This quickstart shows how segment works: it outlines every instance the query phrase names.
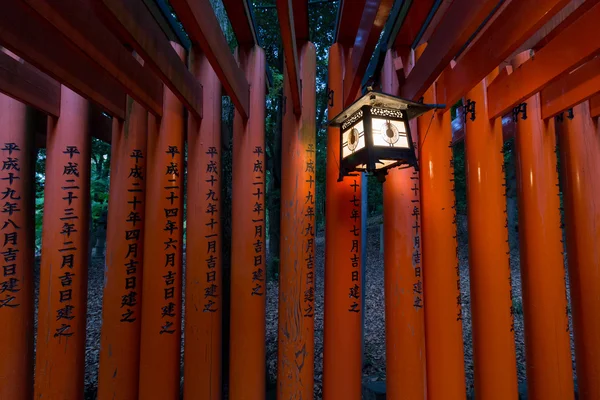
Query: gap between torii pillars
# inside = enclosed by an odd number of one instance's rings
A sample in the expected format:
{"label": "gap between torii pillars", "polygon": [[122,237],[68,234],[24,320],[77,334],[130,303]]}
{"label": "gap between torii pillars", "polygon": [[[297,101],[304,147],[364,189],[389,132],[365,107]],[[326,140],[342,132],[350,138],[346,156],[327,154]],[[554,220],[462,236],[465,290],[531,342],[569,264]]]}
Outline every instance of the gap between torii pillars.
{"label": "gap between torii pillars", "polygon": [[[46,173],[44,193],[44,209],[37,335],[34,398],[47,400],[82,399],[84,390],[85,345],[86,331],[89,218],[90,164],[89,102],[63,85],[61,91],[61,114],[59,118],[48,117]],[[8,253],[2,253],[6,260]]]}
{"label": "gap between torii pillars", "polygon": [[[1,206],[0,223],[2,268],[0,272],[0,325],[4,327],[0,332],[0,399],[29,400],[33,393],[33,384],[34,276],[33,272],[34,258],[34,172],[34,150],[33,110],[22,103],[0,93],[0,159],[2,166],[0,173]],[[14,260],[11,254],[16,251]]]}
{"label": "gap between torii pillars", "polygon": [[543,121],[541,117],[540,95],[536,94],[520,105],[518,109],[525,112],[516,114],[516,145],[519,212],[520,261],[522,281],[528,395],[532,399],[573,399],[574,393],[564,266],[557,166],[556,143],[554,120]]}
{"label": "gap between torii pillars", "polygon": [[[361,282],[361,196],[362,174],[346,177],[338,183],[340,161],[339,128],[328,127],[326,187],[326,227],[324,317],[323,400],[360,400],[362,395],[362,314],[361,299],[362,293]],[[333,93],[333,101],[329,103],[328,114],[331,118],[343,111],[343,82],[345,59],[343,47],[336,42],[329,50],[328,87]]]}
{"label": "gap between torii pillars", "polygon": [[[390,170],[383,185],[384,264],[385,286],[386,395],[388,399],[425,399],[427,395],[426,388],[426,359],[424,329],[424,312],[423,279],[421,248],[422,231],[419,180],[419,172],[413,168],[399,169],[395,168]],[[399,89],[399,84],[393,61],[392,51],[388,50],[381,73],[382,92],[397,96]],[[418,148],[417,120],[410,121],[412,138]]]}
{"label": "gap between torii pillars", "polygon": [[250,84],[250,116],[245,122],[236,110],[234,117],[233,136],[232,209],[231,299],[230,320],[230,347],[229,396],[231,400],[247,400],[251,399],[264,400],[265,396],[266,350],[265,346],[266,334],[265,327],[266,287],[265,248],[266,244],[265,213],[265,81],[265,54],[262,48],[255,46],[248,50],[237,48],[237,58]]}
{"label": "gap between torii pillars", "polygon": [[512,291],[509,257],[508,232],[506,226],[503,162],[503,142],[501,117],[490,122],[487,112],[487,85],[498,75],[496,70],[467,93],[465,106],[466,162],[471,303],[475,376],[475,394],[477,398],[506,400],[518,398],[513,316],[512,315]]}
{"label": "gap between torii pillars", "polygon": [[316,54],[314,45],[308,41],[300,50],[299,64],[301,80],[301,115],[296,116],[291,106],[289,77],[284,70],[284,97],[286,105],[284,109],[282,135],[281,241],[281,256],[279,282],[278,372],[277,387],[277,399],[312,399],[314,390],[314,346],[315,248],[316,143],[315,107],[316,95]]}
{"label": "gap between torii pillars", "polygon": [[222,309],[221,212],[221,98],[222,90],[220,81],[204,55],[193,47],[190,59],[192,73],[203,86],[203,120],[198,120],[188,114],[188,159],[187,211],[186,264],[191,267],[186,269],[186,312],[184,338],[184,398],[214,400],[221,400],[222,348]]}
{"label": "gap between torii pillars", "polygon": [[[131,291],[123,301],[125,307],[142,302],[142,316],[140,350],[139,399],[179,400],[180,396],[180,378],[182,271],[184,155],[184,111],[182,102],[164,85],[163,100],[163,118],[159,121],[154,115],[148,114],[147,164],[144,239],[144,265],[142,291]],[[131,242],[142,233],[141,229],[128,227],[124,240]],[[171,42],[182,61],[186,52],[180,45]]]}
{"label": "gap between torii pillars", "polygon": [[[129,301],[132,292],[140,293],[142,289],[143,271],[143,243],[145,199],[148,122],[148,113],[145,108],[130,97],[127,98],[126,121],[113,118],[111,148],[111,165],[108,214],[107,245],[105,263],[104,284],[98,384],[98,400],[136,399],[138,394],[141,316],[141,298],[135,303]],[[139,230],[140,234],[126,238],[130,230]]]}
{"label": "gap between torii pillars", "polygon": [[559,135],[565,214],[569,277],[574,331],[576,364],[579,398],[584,399],[593,399],[600,398],[600,313],[600,216],[600,183],[598,179],[600,171],[600,133],[598,120],[590,117],[589,102],[585,102],[573,108],[573,118],[569,119],[565,113],[563,123],[556,122]]}

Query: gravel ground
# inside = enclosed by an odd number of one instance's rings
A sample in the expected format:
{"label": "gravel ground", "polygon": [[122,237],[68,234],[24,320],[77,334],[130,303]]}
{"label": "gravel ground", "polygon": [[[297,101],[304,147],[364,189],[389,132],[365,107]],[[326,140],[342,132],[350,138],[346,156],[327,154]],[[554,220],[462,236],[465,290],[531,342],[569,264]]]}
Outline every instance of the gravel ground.
{"label": "gravel ground", "polygon": [[[366,284],[365,347],[363,380],[385,380],[385,326],[383,285],[383,256],[379,251],[379,228],[380,218],[371,218],[367,230],[367,267]],[[86,399],[92,400],[96,398],[102,304],[103,271],[103,259],[94,258],[89,271],[85,387]],[[463,305],[463,335],[465,354],[466,385],[470,393],[473,387],[473,360],[468,270],[468,245],[466,241],[466,223],[459,216],[459,256]],[[324,236],[324,232],[319,232],[317,239],[316,263],[317,271],[315,310],[315,398],[320,399],[322,388],[323,336]],[[515,334],[518,376],[520,388],[524,391],[525,383],[525,354],[523,316],[521,302],[521,285],[518,249],[511,249],[510,259],[513,283],[513,305],[515,309]],[[269,282],[267,296],[267,365],[270,383],[274,384],[277,372],[277,324],[278,282]],[[571,334],[571,347],[573,353],[573,339]]]}

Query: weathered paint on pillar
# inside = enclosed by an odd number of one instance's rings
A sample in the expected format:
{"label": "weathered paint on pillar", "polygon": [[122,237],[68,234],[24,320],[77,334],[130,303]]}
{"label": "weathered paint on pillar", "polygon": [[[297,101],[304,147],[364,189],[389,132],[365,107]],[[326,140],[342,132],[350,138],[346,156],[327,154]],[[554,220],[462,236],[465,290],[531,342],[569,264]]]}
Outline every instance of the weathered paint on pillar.
{"label": "weathered paint on pillar", "polygon": [[250,117],[244,122],[237,111],[234,116],[233,141],[232,216],[231,293],[230,351],[230,375],[229,398],[233,400],[265,399],[265,352],[266,265],[265,260],[266,233],[265,226],[265,112],[265,57],[264,50],[256,46],[248,50],[237,49],[238,59],[250,85]]}
{"label": "weathered paint on pillar", "polygon": [[[421,212],[424,288],[426,299],[425,316],[426,364],[427,398],[433,400],[455,400],[466,398],[462,325],[462,305],[459,268],[457,252],[456,199],[454,191],[454,166],[453,162],[451,117],[450,112],[430,112],[418,118],[418,124],[420,135],[419,158],[422,208]],[[435,103],[433,86],[425,92],[424,103]]]}
{"label": "weathered paint on pillar", "polygon": [[[98,400],[137,399],[138,393],[141,316],[141,302],[139,296],[136,302],[129,301],[132,293],[140,293],[142,289],[143,251],[143,235],[144,229],[148,118],[148,112],[138,103],[128,96],[126,120],[113,119],[111,147],[111,169],[108,214],[107,243],[105,263],[102,328],[101,332],[98,391]],[[131,230],[140,230],[139,235],[131,235]]]}
{"label": "weathered paint on pillar", "polygon": [[[126,300],[128,305],[142,302],[142,321],[140,351],[139,398],[173,400],[180,398],[180,367],[182,275],[184,149],[184,120],[183,105],[165,85],[163,96],[163,118],[159,121],[149,113],[148,120],[147,168],[144,237],[144,264],[142,292],[133,292]],[[139,229],[130,229],[126,237],[126,241],[141,233]],[[181,58],[185,58],[185,51],[181,46],[171,43]]]}
{"label": "weathered paint on pillar", "polygon": [[[383,185],[384,267],[385,289],[386,379],[386,394],[388,399],[426,399],[426,360],[424,326],[424,299],[421,242],[422,237],[419,174],[414,168],[400,169],[395,168],[390,170]],[[388,50],[382,70],[382,91],[396,96],[400,87],[393,63],[392,52]],[[410,124],[412,136],[416,150],[418,137],[416,121],[412,120]]]}
{"label": "weathered paint on pillar", "polygon": [[[466,161],[471,302],[475,376],[475,393],[478,399],[518,399],[510,268],[508,236],[505,211],[506,203],[503,185],[505,181],[503,170],[502,137],[502,129],[501,118],[491,122],[487,116],[486,95],[487,86],[498,73],[493,73],[467,93],[465,103]],[[470,112],[473,104],[469,102],[474,102],[474,114]]]}
{"label": "weathered paint on pillar", "polygon": [[222,301],[221,224],[221,84],[206,57],[194,49],[192,53],[191,67],[193,75],[203,84],[203,120],[198,120],[188,115],[188,165],[186,263],[190,267],[186,269],[186,303],[184,363],[184,398],[215,400],[221,400],[222,338]]}
{"label": "weathered paint on pillar", "polygon": [[525,330],[527,381],[528,394],[530,399],[573,399],[574,393],[564,266],[558,180],[554,120],[543,121],[541,117],[540,94],[527,99],[520,109],[527,112],[525,120],[522,113],[517,114],[516,128],[518,197],[519,211],[520,264],[521,268]]}
{"label": "weathered paint on pillar", "polygon": [[[340,156],[340,135],[339,128],[328,128],[326,204],[326,233],[324,323],[323,395],[324,400],[361,400],[362,354],[361,262],[361,175],[346,177],[338,183]],[[333,100],[328,109],[328,114],[332,117],[343,111],[343,71],[344,59],[342,47],[336,43],[329,49],[329,73],[328,82],[329,90],[333,90]]]}
{"label": "weathered paint on pillar", "polygon": [[34,181],[33,158],[35,154],[34,143],[34,132],[32,128],[33,111],[24,104],[0,93],[0,160],[2,164],[0,171],[1,210],[0,215],[0,224],[2,268],[0,272],[0,326],[4,327],[0,333],[0,399],[28,400],[32,397],[33,387],[33,351],[34,285],[33,281],[34,247],[34,220],[33,193]]}
{"label": "weathered paint on pillar", "polygon": [[314,386],[314,349],[315,249],[316,141],[315,119],[316,67],[315,46],[309,42],[302,47],[299,61],[302,84],[302,112],[300,116],[296,116],[291,105],[289,78],[284,71],[284,100],[286,105],[284,109],[282,134],[281,199],[281,256],[279,282],[278,372],[277,395],[279,399],[313,399]]}
{"label": "weathered paint on pillar", "polygon": [[[90,139],[88,124],[89,105],[86,100],[63,85],[61,91],[61,116],[57,119],[48,116],[46,175],[44,193],[44,208],[37,336],[34,398],[46,400],[83,399],[84,384],[87,290],[89,219]],[[4,252],[5,259],[10,256]]]}
{"label": "weathered paint on pillar", "polygon": [[563,183],[569,276],[575,344],[576,365],[579,399],[593,399],[600,398],[600,313],[600,251],[600,205],[597,201],[600,197],[600,183],[598,179],[600,171],[600,135],[598,120],[590,118],[589,103],[586,102],[573,108],[573,118],[569,119],[566,112],[562,123],[557,121],[556,126],[560,132],[559,137]]}

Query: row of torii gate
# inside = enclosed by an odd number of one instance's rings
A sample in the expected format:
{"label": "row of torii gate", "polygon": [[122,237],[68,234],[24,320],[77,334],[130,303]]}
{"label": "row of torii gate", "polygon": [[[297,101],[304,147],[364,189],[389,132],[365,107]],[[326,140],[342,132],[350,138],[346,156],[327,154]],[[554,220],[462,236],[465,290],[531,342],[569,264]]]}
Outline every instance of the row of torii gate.
{"label": "row of torii gate", "polygon": [[[182,299],[185,295],[183,393],[185,399],[222,399],[222,349],[229,347],[228,395],[230,399],[265,399],[265,150],[264,140],[266,69],[264,52],[258,45],[248,1],[223,0],[239,45],[234,59],[208,1],[170,0],[192,43],[171,25],[162,0],[75,0],[69,3],[46,0],[6,0],[0,18],[0,108],[2,272],[0,294],[0,399],[79,399],[83,397],[88,261],[90,135],[107,138],[106,124],[97,107],[112,117],[111,174],[98,399],[179,399],[181,376]],[[598,249],[600,208],[594,202],[600,190],[593,176],[600,168],[598,59],[600,6],[596,0],[576,0],[449,1],[341,0],[334,44],[329,51],[329,116],[336,115],[357,97],[365,74],[378,75],[382,92],[449,106],[416,120],[420,170],[392,170],[384,184],[386,350],[387,397],[393,399],[460,399],[466,396],[462,334],[462,303],[458,273],[450,105],[464,98],[471,295],[476,397],[483,399],[514,399],[518,397],[504,189],[502,116],[512,112],[516,126],[520,238],[529,397],[537,400],[574,398],[562,238],[558,174],[563,174],[565,219],[579,399],[600,399],[600,282]],[[278,392],[279,399],[312,399],[314,382],[315,46],[308,41],[308,2],[277,0],[277,8],[286,58],[284,96],[291,101],[283,116]],[[324,399],[360,399],[362,370],[361,176],[346,177],[339,183],[339,131],[328,130],[323,393]],[[221,94],[230,96],[236,108],[234,123],[230,315],[224,315],[221,258]],[[41,270],[34,354],[33,195],[35,150],[44,140],[47,153]],[[185,294],[182,289],[184,174],[187,168],[187,200]],[[230,343],[222,343],[222,319],[230,319]],[[44,112],[46,134],[40,135],[35,109]],[[557,171],[557,139],[560,144],[561,171]]]}

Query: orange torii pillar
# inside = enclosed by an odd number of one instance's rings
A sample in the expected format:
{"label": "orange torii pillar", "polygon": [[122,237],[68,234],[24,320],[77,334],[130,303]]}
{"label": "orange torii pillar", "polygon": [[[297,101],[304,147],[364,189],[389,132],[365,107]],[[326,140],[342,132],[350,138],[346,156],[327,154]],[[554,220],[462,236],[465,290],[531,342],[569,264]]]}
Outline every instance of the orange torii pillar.
{"label": "orange torii pillar", "polygon": [[[184,111],[182,102],[164,85],[163,102],[163,115],[160,121],[153,115],[149,115],[148,126],[146,193],[145,203],[143,289],[129,292],[123,303],[127,307],[142,303],[139,385],[139,399],[175,400],[180,398],[180,367],[182,275],[184,154]],[[125,240],[131,242],[143,232],[140,228],[127,228]],[[181,58],[185,58],[185,50],[177,44],[171,43]]]}
{"label": "orange torii pillar", "polygon": [[[42,256],[40,280],[34,398],[54,400],[71,399],[82,399],[84,388],[85,346],[86,331],[89,210],[90,139],[88,121],[89,105],[86,100],[63,85],[61,91],[61,114],[59,118],[48,117],[47,153],[42,244]],[[3,253],[6,261],[8,253]]]}
{"label": "orange torii pillar", "polygon": [[[141,321],[141,301],[129,302],[131,292],[140,293],[142,288],[143,242],[148,122],[148,112],[138,103],[128,96],[127,101],[127,119],[123,121],[113,118],[111,149],[111,173],[109,199],[106,260],[104,283],[102,328],[101,332],[98,400],[133,399],[138,397],[139,363],[139,348]],[[139,235],[131,235],[130,230],[139,230]]]}
{"label": "orange torii pillar", "polygon": [[517,172],[519,208],[520,255],[522,276],[527,370],[527,385],[529,397],[533,399],[573,399],[574,393],[564,266],[558,180],[554,121],[543,121],[541,117],[540,95],[536,94],[515,108],[517,157]]}
{"label": "orange torii pillar", "polygon": [[[338,182],[340,170],[340,135],[339,128],[328,128],[326,204],[326,234],[324,320],[323,400],[361,400],[362,361],[361,254],[361,196],[362,174],[347,177]],[[329,48],[329,65],[328,88],[330,95],[328,114],[331,118],[343,111],[343,67],[345,62],[344,49],[337,43]]]}
{"label": "orange torii pillar", "polygon": [[572,114],[565,113],[563,123],[556,122],[559,134],[565,213],[567,247],[576,359],[576,369],[580,399],[595,399],[600,398],[600,314],[600,253],[600,205],[597,201],[600,197],[600,183],[598,179],[600,168],[600,132],[597,119],[590,118],[589,101],[573,108]]}
{"label": "orange torii pillar", "polygon": [[304,45],[300,51],[299,64],[302,83],[302,114],[296,117],[291,103],[290,84],[287,73],[284,72],[284,104],[288,103],[284,109],[282,136],[281,240],[281,256],[279,286],[278,366],[277,395],[279,399],[312,399],[314,390],[314,353],[315,245],[316,143],[315,111],[316,73],[316,55],[314,45],[309,42]]}
{"label": "orange torii pillar", "polygon": [[33,156],[35,152],[34,145],[34,132],[31,128],[32,112],[26,105],[0,93],[0,160],[2,164],[0,171],[1,210],[0,215],[0,224],[2,268],[0,272],[0,324],[3,328],[0,332],[0,399],[28,400],[32,397],[33,381],[33,322],[34,304],[33,300],[34,226],[33,188],[34,184]]}
{"label": "orange torii pillar", "polygon": [[188,116],[188,169],[186,263],[190,267],[186,269],[186,299],[184,365],[184,398],[214,400],[221,400],[222,348],[222,313],[221,214],[221,83],[204,55],[193,48],[190,61],[193,74],[203,84],[203,120],[198,120],[192,116]]}
{"label": "orange torii pillar", "polygon": [[466,158],[469,246],[471,300],[475,377],[475,391],[477,399],[518,399],[517,381],[509,256],[508,235],[505,212],[506,204],[503,187],[504,181],[502,148],[503,144],[501,118],[490,122],[487,112],[487,87],[497,74],[495,71],[467,93],[465,106]]}
{"label": "orange torii pillar", "polygon": [[265,54],[262,48],[256,46],[248,50],[238,48],[237,53],[238,59],[250,85],[250,114],[248,120],[244,121],[237,111],[235,114],[233,132],[232,219],[230,354],[229,398],[233,400],[265,399],[266,335],[265,321],[266,293],[266,274],[265,251],[266,241],[265,218],[265,95]]}
{"label": "orange torii pillar", "polygon": [[[384,224],[384,249],[386,348],[386,394],[388,399],[426,399],[426,362],[424,327],[424,310],[422,258],[421,251],[421,212],[419,178],[419,172],[412,168],[390,170],[383,185]],[[382,92],[394,95],[398,93],[399,85],[393,62],[392,52],[388,50],[381,74]],[[410,121],[413,141],[418,141],[416,121]]]}
{"label": "orange torii pillar", "polygon": [[[462,324],[462,301],[460,287],[460,274],[457,253],[456,198],[454,191],[454,165],[453,160],[451,118],[450,112],[435,112],[418,118],[418,126],[420,134],[419,156],[421,193],[421,217],[422,233],[424,292],[426,297],[425,318],[425,331],[427,366],[427,397],[432,400],[465,399],[465,381]],[[424,95],[424,103],[436,103],[433,85]]]}

